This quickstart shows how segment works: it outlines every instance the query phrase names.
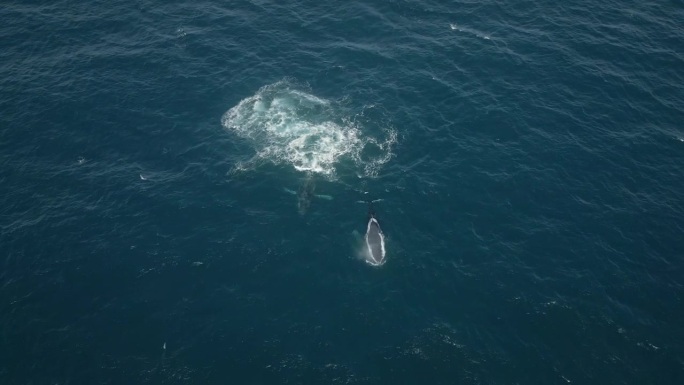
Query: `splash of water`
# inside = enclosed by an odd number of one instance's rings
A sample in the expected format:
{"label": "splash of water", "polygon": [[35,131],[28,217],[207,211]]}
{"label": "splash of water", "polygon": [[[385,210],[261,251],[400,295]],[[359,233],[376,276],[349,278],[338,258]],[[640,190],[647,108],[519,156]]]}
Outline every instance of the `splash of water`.
{"label": "splash of water", "polygon": [[[386,163],[392,156],[392,147],[396,140],[396,133],[392,130],[387,130],[387,139],[381,140],[363,134],[363,128],[344,115],[341,108],[330,101],[311,94],[289,81],[285,80],[260,88],[255,95],[245,98],[225,113],[222,119],[224,128],[249,141],[257,153],[250,159],[237,165],[237,170],[249,170],[261,163],[288,164],[299,171],[334,176],[337,165],[345,159],[360,169],[363,175],[372,176],[382,164]],[[369,147],[375,148],[374,156],[370,158],[364,154]]]}

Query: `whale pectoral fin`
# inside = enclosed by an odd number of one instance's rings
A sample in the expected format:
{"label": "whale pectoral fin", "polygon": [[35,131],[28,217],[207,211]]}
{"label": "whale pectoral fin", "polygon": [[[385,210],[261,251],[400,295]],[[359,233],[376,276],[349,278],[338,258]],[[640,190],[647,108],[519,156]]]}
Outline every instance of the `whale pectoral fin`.
{"label": "whale pectoral fin", "polygon": [[297,192],[294,191],[287,188],[284,188],[284,191],[288,193],[293,195],[297,195]]}

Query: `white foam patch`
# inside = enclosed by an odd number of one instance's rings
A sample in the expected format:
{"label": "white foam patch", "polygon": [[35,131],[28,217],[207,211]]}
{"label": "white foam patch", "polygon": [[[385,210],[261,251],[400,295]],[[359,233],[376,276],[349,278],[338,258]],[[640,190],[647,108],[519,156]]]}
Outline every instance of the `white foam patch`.
{"label": "white foam patch", "polygon": [[[263,87],[254,95],[243,100],[224,114],[222,124],[225,128],[250,141],[257,153],[252,159],[236,164],[236,170],[248,170],[265,160],[277,164],[290,164],[297,170],[322,174],[330,176],[334,175],[336,164],[347,157],[354,165],[361,167],[365,176],[373,176],[381,165],[387,162],[392,156],[392,146],[396,141],[396,132],[386,129],[388,138],[384,140],[363,136],[361,128],[346,117],[342,115],[332,102],[303,91],[288,81],[282,81]],[[363,152],[367,146],[374,146],[378,149],[370,160]]]}
{"label": "white foam patch", "polygon": [[471,28],[465,27],[454,23],[450,23],[450,28],[457,31],[473,35],[479,38],[486,40],[491,40],[491,36]]}

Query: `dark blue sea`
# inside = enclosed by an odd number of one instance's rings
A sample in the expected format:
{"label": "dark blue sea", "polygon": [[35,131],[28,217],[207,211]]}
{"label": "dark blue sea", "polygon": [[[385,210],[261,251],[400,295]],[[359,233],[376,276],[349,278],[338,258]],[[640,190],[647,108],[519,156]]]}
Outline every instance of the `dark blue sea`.
{"label": "dark blue sea", "polygon": [[[0,384],[684,384],[684,4],[681,0],[479,1],[398,0],[338,1],[209,0],[187,1],[56,1],[6,0],[0,6]],[[369,254],[365,236],[371,203],[384,235],[386,258],[378,262]]]}

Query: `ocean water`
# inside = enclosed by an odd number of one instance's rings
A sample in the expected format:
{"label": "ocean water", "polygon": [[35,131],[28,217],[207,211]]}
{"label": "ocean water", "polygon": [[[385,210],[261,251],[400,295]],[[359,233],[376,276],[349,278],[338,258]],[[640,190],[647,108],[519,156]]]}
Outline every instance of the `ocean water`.
{"label": "ocean water", "polygon": [[[355,1],[8,1],[0,9],[0,384],[683,384],[684,376],[684,7],[683,1],[439,1],[435,0]],[[380,267],[367,264],[363,248],[370,199],[386,238],[387,258]]]}

